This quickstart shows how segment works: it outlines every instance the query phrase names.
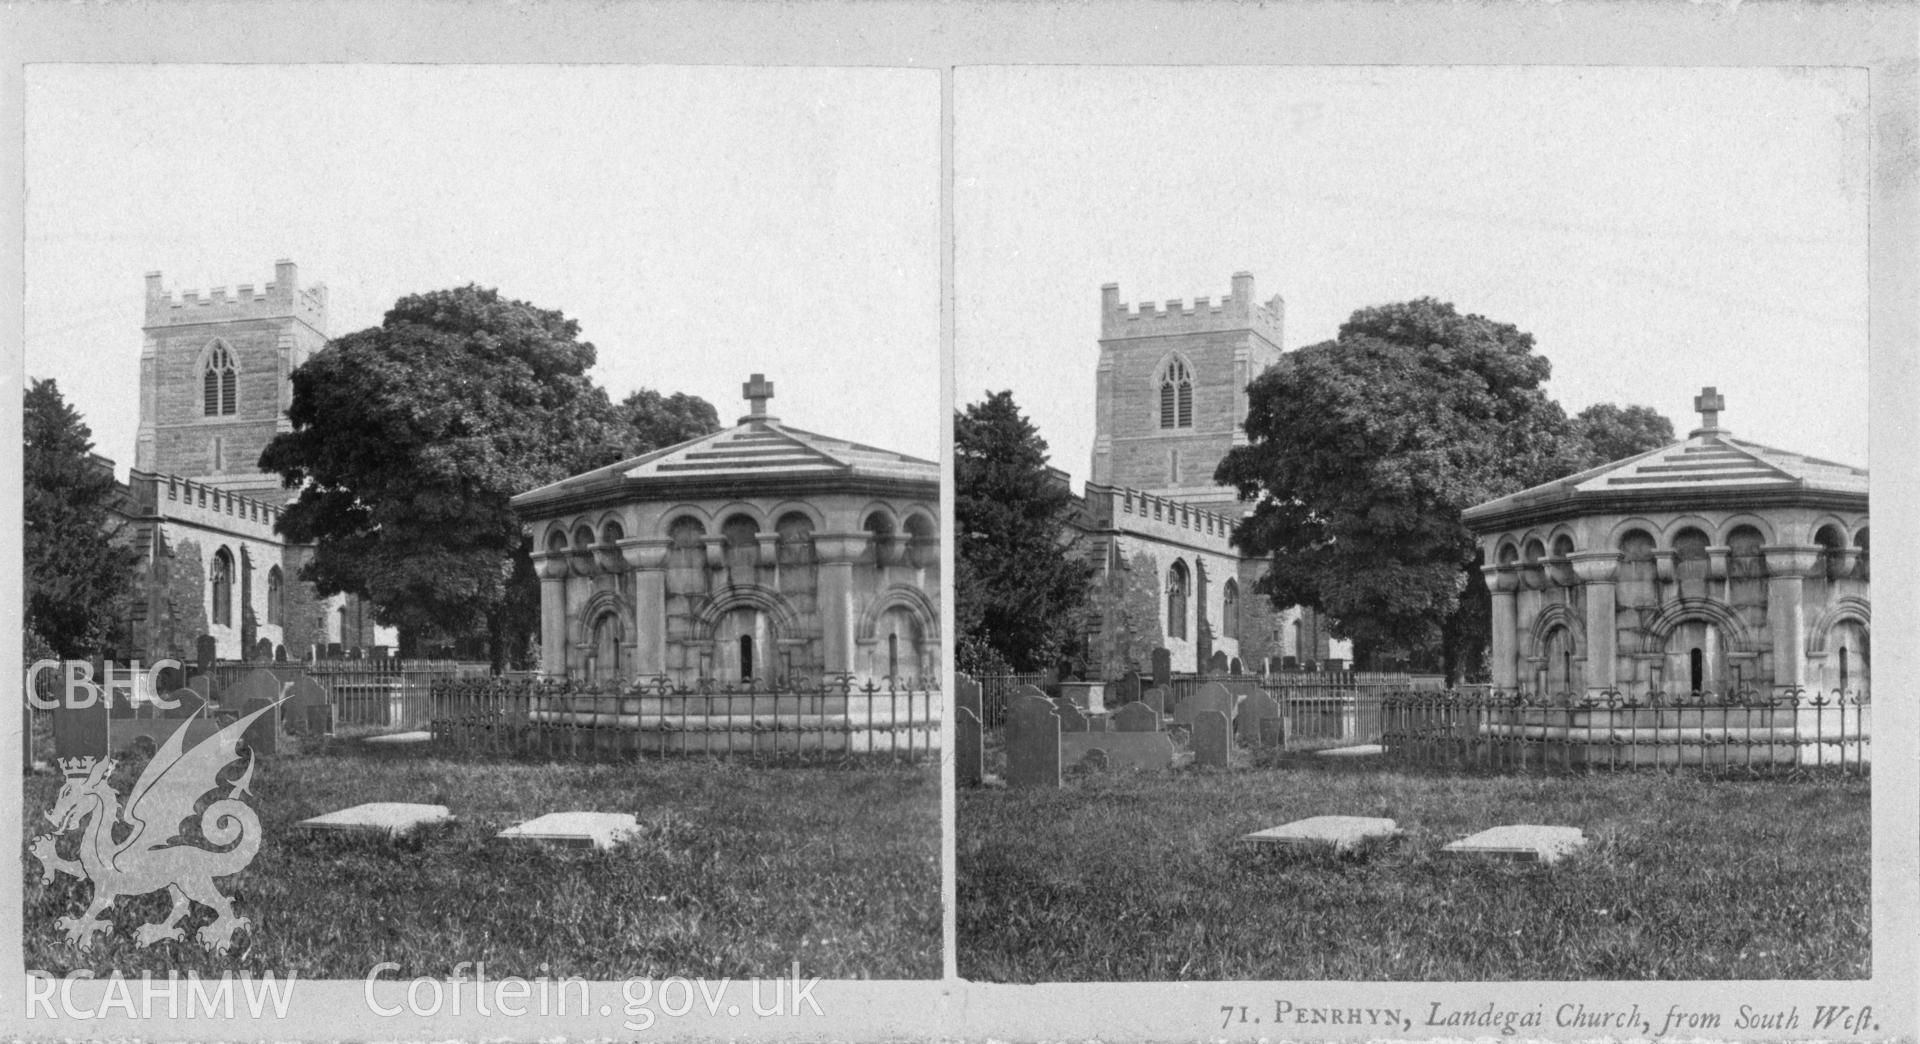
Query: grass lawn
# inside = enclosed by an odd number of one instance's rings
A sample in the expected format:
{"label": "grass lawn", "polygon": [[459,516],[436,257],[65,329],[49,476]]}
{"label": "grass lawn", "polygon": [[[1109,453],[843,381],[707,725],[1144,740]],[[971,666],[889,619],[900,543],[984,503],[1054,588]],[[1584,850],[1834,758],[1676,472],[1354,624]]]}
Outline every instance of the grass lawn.
{"label": "grass lawn", "polygon": [[[165,915],[165,892],[120,899],[111,910],[115,933],[81,956],[69,947],[53,922],[83,909],[92,885],[64,875],[43,886],[39,862],[23,851],[25,966],[58,974],[73,969],[275,973],[325,979],[360,979],[381,960],[401,965],[389,977],[449,977],[459,961],[485,962],[487,977],[777,977],[791,973],[828,978],[927,978],[941,974],[939,779],[936,767],[857,761],[656,759],[609,765],[453,760],[432,757],[425,747],[371,748],[348,740],[321,752],[263,758],[255,772],[253,805],[263,819],[264,844],[247,870],[219,882],[252,927],[240,932],[229,955],[212,955],[190,940],[213,915],[200,906],[182,923],[187,939],[136,948],[131,929]],[[368,801],[405,801],[449,805],[458,822],[414,840],[394,843],[305,836],[293,827],[301,819]],[[631,811],[645,830],[642,837],[611,852],[500,844],[490,839],[505,827],[550,811]],[[29,833],[39,831],[63,779],[43,773],[24,780],[24,813]],[[124,797],[131,777],[123,765],[115,787]]]}
{"label": "grass lawn", "polygon": [[[989,981],[1308,980],[1848,979],[1869,976],[1870,785],[1865,779],[1729,780],[1651,772],[1542,777],[1449,774],[1389,768],[1378,759],[1331,759],[1291,754],[1265,755],[1253,767],[1079,777],[1058,790],[967,790],[958,794],[958,970],[963,978]],[[1514,822],[1580,826],[1589,844],[1556,866],[1483,863],[1437,856],[1440,846],[1480,829]],[[1236,840],[1246,833],[1317,814],[1396,818],[1404,835],[1342,856],[1258,848]]]}

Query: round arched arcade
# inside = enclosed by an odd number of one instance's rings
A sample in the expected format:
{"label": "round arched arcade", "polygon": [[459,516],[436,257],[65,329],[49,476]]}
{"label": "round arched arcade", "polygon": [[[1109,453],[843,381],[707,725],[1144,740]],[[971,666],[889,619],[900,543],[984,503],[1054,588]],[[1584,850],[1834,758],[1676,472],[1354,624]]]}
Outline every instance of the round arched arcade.
{"label": "round arched arcade", "polygon": [[1716,423],[1721,397],[1708,388],[1697,401],[1704,419],[1685,441],[1472,508],[1463,517],[1476,536],[1492,603],[1492,681],[1495,687],[1546,694],[1737,692],[1769,693],[1793,688],[1865,694],[1870,668],[1867,471],[1736,439]]}
{"label": "round arched arcade", "polygon": [[938,469],[934,463],[786,427],[763,409],[772,387],[757,375],[746,389],[754,410],[735,427],[523,493],[512,502],[532,535],[542,594],[541,671],[545,676],[601,684],[653,681],[767,685],[844,676],[919,682],[940,671]]}

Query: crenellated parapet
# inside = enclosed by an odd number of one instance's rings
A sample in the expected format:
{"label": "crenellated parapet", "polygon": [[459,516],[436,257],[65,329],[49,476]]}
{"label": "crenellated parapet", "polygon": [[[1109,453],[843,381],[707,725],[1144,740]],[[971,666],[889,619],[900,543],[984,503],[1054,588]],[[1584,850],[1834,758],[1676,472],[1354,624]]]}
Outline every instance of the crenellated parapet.
{"label": "crenellated parapet", "polygon": [[274,318],[298,318],[324,333],[326,326],[327,291],[324,285],[300,287],[296,263],[283,260],[276,263],[274,280],[258,288],[251,284],[240,284],[231,295],[226,287],[215,287],[204,296],[197,290],[186,290],[177,295],[164,287],[161,273],[157,271],[146,273],[146,328]]}
{"label": "crenellated parapet", "polygon": [[1200,297],[1189,303],[1177,298],[1167,301],[1163,308],[1152,301],[1131,306],[1121,302],[1117,283],[1102,286],[1102,340],[1250,329],[1278,346],[1284,346],[1284,300],[1277,294],[1264,303],[1255,302],[1253,274],[1243,271],[1233,275],[1232,293],[1216,302],[1209,297]]}
{"label": "crenellated parapet", "polygon": [[1237,518],[1137,489],[1089,484],[1085,488],[1085,501],[1089,515],[1107,527],[1124,529],[1130,532],[1174,540],[1225,555],[1237,554],[1230,542]]}
{"label": "crenellated parapet", "polygon": [[284,506],[237,494],[217,486],[174,475],[165,475],[133,470],[129,476],[130,494],[147,514],[224,530],[265,541],[276,541],[275,528]]}

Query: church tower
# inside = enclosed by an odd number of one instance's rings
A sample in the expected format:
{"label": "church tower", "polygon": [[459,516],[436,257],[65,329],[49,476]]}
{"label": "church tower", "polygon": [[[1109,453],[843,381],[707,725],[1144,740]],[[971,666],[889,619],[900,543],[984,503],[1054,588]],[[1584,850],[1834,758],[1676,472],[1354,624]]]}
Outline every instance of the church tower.
{"label": "church tower", "polygon": [[1231,488],[1214,484],[1213,472],[1229,449],[1246,441],[1242,424],[1247,412],[1246,384],[1280,357],[1283,345],[1284,304],[1280,296],[1256,304],[1253,275],[1242,271],[1232,275],[1231,294],[1216,304],[1203,296],[1188,306],[1178,299],[1168,301],[1164,312],[1148,301],[1134,310],[1121,303],[1117,284],[1102,286],[1101,334],[1096,393],[1096,432],[1090,478],[1095,485],[1135,489],[1235,516],[1243,510]]}
{"label": "church tower", "polygon": [[202,297],[194,290],[176,297],[162,286],[161,272],[146,274],[146,314],[140,366],[140,417],[133,467],[140,471],[181,476],[209,486],[271,502],[286,499],[278,477],[258,470],[258,458],[274,434],[291,429],[285,413],[291,398],[290,374],[327,341],[325,286],[301,288],[293,261],[276,262],[274,281],[259,289],[243,283],[231,297],[223,286]]}

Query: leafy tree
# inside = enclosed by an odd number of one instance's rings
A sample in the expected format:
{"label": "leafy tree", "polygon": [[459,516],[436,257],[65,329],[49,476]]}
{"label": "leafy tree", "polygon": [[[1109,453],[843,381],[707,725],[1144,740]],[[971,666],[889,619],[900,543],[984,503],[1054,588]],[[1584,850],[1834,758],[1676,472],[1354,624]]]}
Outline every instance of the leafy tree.
{"label": "leafy tree", "polygon": [[596,359],[593,344],[578,339],[578,324],[563,315],[473,285],[402,298],[377,326],[335,339],[294,373],[289,432],[274,437],[259,462],[300,493],[278,524],[288,539],[315,544],[315,554],[300,574],[324,593],[355,592],[372,600],[379,622],[400,629],[403,653],[412,655],[423,637],[453,637],[485,629],[497,669],[505,664],[510,644],[522,648],[537,619],[527,545],[508,499],[517,493],[630,455],[645,439],[634,418],[644,411],[650,424],[671,426],[646,411],[616,409],[586,374]]}
{"label": "leafy tree", "polygon": [[617,407],[632,429],[629,439],[627,455],[634,455],[685,441],[719,430],[720,426],[715,407],[701,398],[683,393],[664,396],[654,390],[642,388],[628,395]]}
{"label": "leafy tree", "polygon": [[111,638],[131,593],[135,553],[117,538],[125,521],[114,509],[119,487],[109,466],[92,458],[91,430],[65,400],[53,379],[32,381],[23,399],[23,507],[26,610],[24,624],[27,648],[49,650],[60,658],[79,658],[102,651]]}
{"label": "leafy tree", "polygon": [[1511,325],[1459,313],[1449,304],[1427,298],[1356,311],[1333,340],[1288,354],[1249,385],[1248,445],[1230,451],[1215,475],[1256,504],[1233,535],[1237,546],[1272,560],[1258,588],[1277,605],[1308,604],[1333,616],[1336,632],[1363,647],[1439,648],[1450,680],[1486,645],[1486,612],[1475,544],[1459,517],[1464,508],[1577,470],[1586,452],[1560,408],[1540,388],[1550,374],[1549,360],[1533,353],[1533,338]]}
{"label": "leafy tree", "polygon": [[1047,444],[1019,410],[1009,391],[1002,391],[955,414],[955,525],[959,538],[955,587],[962,670],[992,665],[986,649],[1017,671],[1039,670],[1053,663],[1078,635],[1092,567],[1072,552],[1068,521],[1075,504],[1070,489],[1048,468]]}
{"label": "leafy tree", "polygon": [[1573,433],[1585,447],[1581,468],[1596,467],[1665,446],[1675,441],[1673,422],[1652,408],[1643,406],[1620,406],[1610,403],[1597,403],[1582,411],[1572,422]]}

